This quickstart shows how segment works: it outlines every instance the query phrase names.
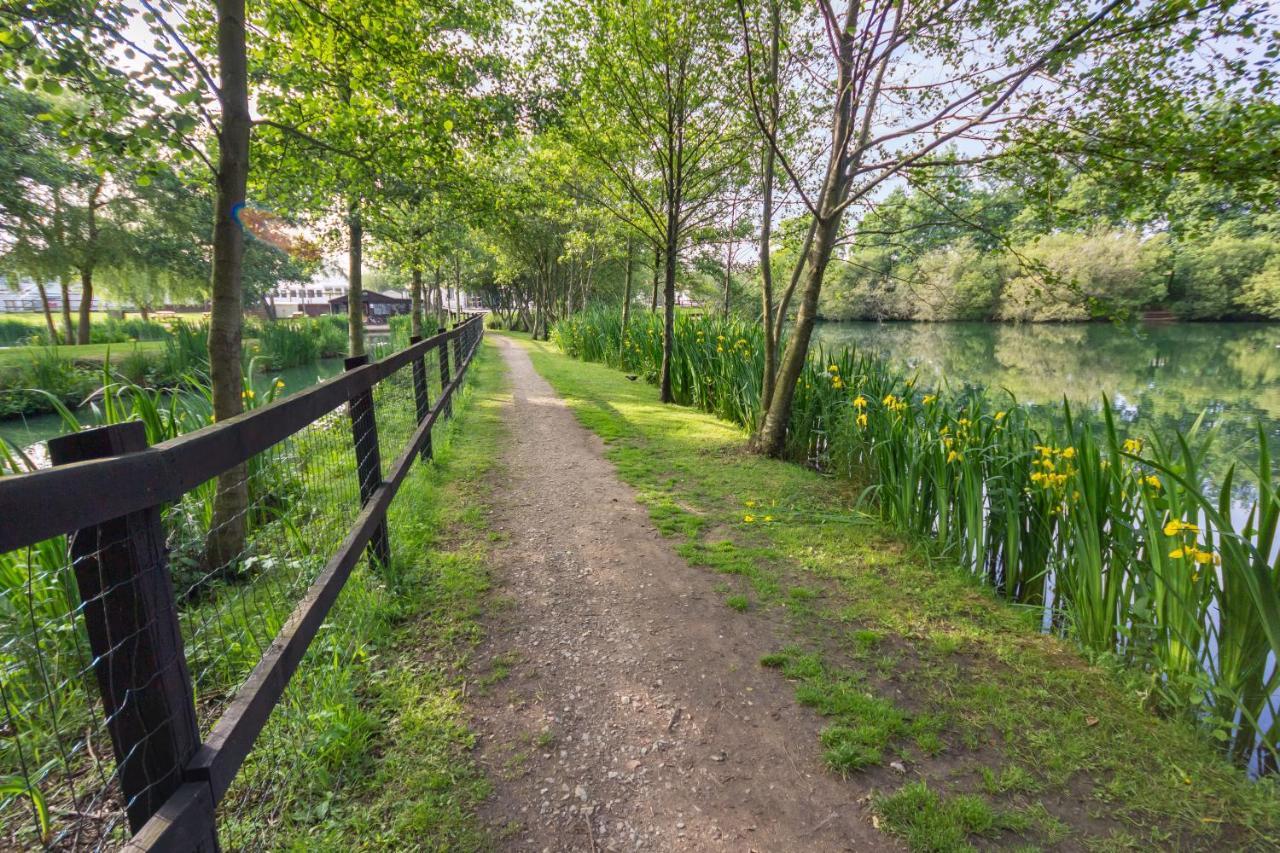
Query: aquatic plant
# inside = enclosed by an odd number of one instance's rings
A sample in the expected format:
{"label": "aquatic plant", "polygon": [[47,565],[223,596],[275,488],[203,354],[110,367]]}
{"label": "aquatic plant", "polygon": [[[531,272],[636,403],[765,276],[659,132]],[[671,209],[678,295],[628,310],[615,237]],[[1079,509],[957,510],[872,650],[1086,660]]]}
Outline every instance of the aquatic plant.
{"label": "aquatic plant", "polygon": [[[1232,466],[1218,483],[1207,475],[1204,464],[1218,434],[1200,418],[1190,430],[1165,436],[1124,435],[1104,403],[1100,422],[1082,421],[1064,401],[1058,425],[1044,425],[1008,395],[977,389],[919,388],[914,377],[849,347],[813,353],[799,382],[786,444],[789,459],[859,480],[888,523],[936,546],[1011,602],[1039,610],[1045,629],[1073,638],[1088,654],[1116,658],[1149,672],[1151,697],[1168,709],[1189,713],[1240,760],[1275,768],[1280,726],[1274,719],[1280,680],[1280,578],[1276,474],[1259,424],[1257,464]],[[752,429],[760,418],[761,334],[757,325],[732,318],[683,314],[676,316],[672,380],[675,399]],[[634,315],[624,337],[618,311],[602,307],[558,322],[552,336],[564,352],[656,380],[661,358],[661,317],[649,314]],[[1253,495],[1240,516],[1241,479]]]}

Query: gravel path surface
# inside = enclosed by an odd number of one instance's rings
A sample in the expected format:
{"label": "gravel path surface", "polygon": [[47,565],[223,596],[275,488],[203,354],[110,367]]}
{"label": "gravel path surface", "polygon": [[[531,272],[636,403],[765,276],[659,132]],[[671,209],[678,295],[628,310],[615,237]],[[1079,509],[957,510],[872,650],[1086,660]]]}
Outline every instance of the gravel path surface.
{"label": "gravel path surface", "polygon": [[522,346],[498,337],[514,388],[504,480],[496,485],[491,525],[507,537],[495,550],[495,602],[480,659],[489,663],[472,688],[469,703],[480,742],[477,755],[496,786],[484,815],[505,849],[560,851],[649,850],[893,850],[898,846],[871,826],[862,786],[840,780],[821,767],[816,735],[821,721],[795,702],[790,685],[757,662],[786,643],[785,634],[762,613],[737,614],[725,606],[712,573],[689,567],[653,527],[631,489],[619,481],[596,436],[586,431],[533,367]]}

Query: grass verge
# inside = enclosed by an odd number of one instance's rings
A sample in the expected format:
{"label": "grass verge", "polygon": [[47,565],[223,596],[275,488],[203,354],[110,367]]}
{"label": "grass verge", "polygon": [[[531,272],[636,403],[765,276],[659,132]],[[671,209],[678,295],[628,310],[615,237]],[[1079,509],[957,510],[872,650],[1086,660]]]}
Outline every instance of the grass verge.
{"label": "grass verge", "polygon": [[488,793],[488,784],[468,755],[474,741],[467,727],[461,696],[463,668],[481,636],[479,618],[488,580],[483,508],[504,428],[498,411],[506,396],[503,369],[492,345],[484,346],[472,366],[472,376],[461,398],[455,398],[455,418],[434,436],[435,462],[414,465],[392,506],[389,524],[394,565],[380,576],[362,564],[352,576],[227,798],[218,831],[226,849],[353,850],[480,850],[491,846],[474,810]]}
{"label": "grass verge", "polygon": [[830,720],[820,744],[833,771],[853,776],[883,764],[894,770],[872,776],[883,789],[874,801],[878,825],[917,850],[965,850],[973,844],[1096,849],[1148,848],[1273,849],[1280,841],[1280,798],[1273,780],[1251,783],[1184,720],[1162,719],[1148,710],[1152,686],[1133,671],[1085,661],[1071,646],[1037,632],[1034,615],[998,601],[946,556],[891,532],[855,510],[852,487],[795,465],[749,456],[741,430],[695,410],[658,404],[655,389],[603,366],[569,359],[548,344],[523,340],[537,368],[589,428],[601,436],[621,477],[635,488],[657,527],[673,539],[689,563],[726,575],[727,606],[749,614],[762,608],[783,608],[796,642],[762,661],[795,683],[797,699]]}

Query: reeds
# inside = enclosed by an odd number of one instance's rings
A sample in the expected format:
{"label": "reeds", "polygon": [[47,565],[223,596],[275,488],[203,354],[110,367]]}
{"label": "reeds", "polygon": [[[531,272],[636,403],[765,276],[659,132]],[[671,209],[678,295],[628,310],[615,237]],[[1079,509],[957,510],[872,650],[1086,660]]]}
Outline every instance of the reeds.
{"label": "reeds", "polygon": [[[1275,720],[1280,682],[1280,573],[1277,569],[1277,485],[1262,426],[1256,466],[1233,465],[1218,483],[1206,476],[1205,462],[1217,434],[1201,420],[1186,433],[1144,437],[1123,435],[1105,405],[1100,423],[1082,422],[1063,403],[1061,426],[1044,426],[1015,401],[980,390],[917,389],[914,378],[851,348],[813,354],[797,386],[786,450],[790,459],[866,481],[883,517],[899,529],[931,540],[1011,602],[1039,609],[1046,629],[1071,637],[1091,654],[1115,657],[1150,673],[1153,696],[1167,709],[1190,713],[1242,763],[1255,762],[1254,769],[1275,769],[1280,726]],[[752,429],[759,419],[762,334],[756,325],[732,318],[681,315],[676,318],[672,383],[676,399]],[[635,315],[624,338],[617,310],[593,309],[558,323],[553,338],[567,354],[617,367],[655,381],[661,361],[661,321],[657,315]]]}

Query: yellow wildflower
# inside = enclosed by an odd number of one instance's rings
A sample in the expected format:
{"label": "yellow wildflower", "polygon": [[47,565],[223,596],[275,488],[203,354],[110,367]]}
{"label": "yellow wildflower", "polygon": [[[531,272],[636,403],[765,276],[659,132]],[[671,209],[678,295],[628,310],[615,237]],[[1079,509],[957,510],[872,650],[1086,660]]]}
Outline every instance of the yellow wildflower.
{"label": "yellow wildflower", "polygon": [[774,519],[772,515],[766,515],[763,519],[764,523],[769,523],[773,521]]}
{"label": "yellow wildflower", "polygon": [[755,515],[747,514],[743,516],[743,521],[746,523],[753,523],[755,520]]}
{"label": "yellow wildflower", "polygon": [[866,413],[859,413],[856,418],[856,422],[859,427],[864,428],[867,426],[868,420]]}
{"label": "yellow wildflower", "polygon": [[860,394],[853,400],[853,404],[856,408],[860,409],[864,409],[867,405],[867,401],[865,397]]}
{"label": "yellow wildflower", "polygon": [[1141,452],[1143,445],[1141,439],[1128,438],[1123,443],[1123,451],[1130,454],[1137,454]]}
{"label": "yellow wildflower", "polygon": [[1068,459],[1072,459],[1076,456],[1076,451],[1074,447],[1070,446],[1063,449],[1060,454],[1063,458]]}
{"label": "yellow wildflower", "polygon": [[745,500],[745,507],[752,508],[756,506],[756,500]]}
{"label": "yellow wildflower", "polygon": [[895,395],[889,394],[884,397],[882,401],[883,405],[887,406],[891,406],[896,400]]}
{"label": "yellow wildflower", "polygon": [[962,456],[959,452],[955,450],[951,450],[948,455],[946,460],[948,464],[949,463],[959,460],[963,460]]}
{"label": "yellow wildflower", "polygon": [[922,398],[922,402],[924,405],[928,405],[936,401],[937,397],[936,395],[928,394]]}
{"label": "yellow wildflower", "polygon": [[828,366],[827,371],[829,373],[835,374],[839,373],[839,368],[837,364],[832,364]]}
{"label": "yellow wildflower", "polygon": [[995,413],[994,418],[997,422],[1003,420],[1006,415],[1006,411],[999,411]]}
{"label": "yellow wildflower", "polygon": [[1160,489],[1162,486],[1161,482],[1157,476],[1150,475],[1144,478],[1144,481],[1146,485],[1154,489]]}
{"label": "yellow wildflower", "polygon": [[1192,523],[1184,522],[1178,519],[1172,519],[1164,526],[1163,531],[1166,536],[1175,536],[1182,532],[1199,533],[1199,527]]}

